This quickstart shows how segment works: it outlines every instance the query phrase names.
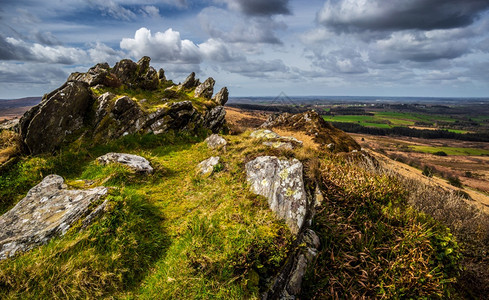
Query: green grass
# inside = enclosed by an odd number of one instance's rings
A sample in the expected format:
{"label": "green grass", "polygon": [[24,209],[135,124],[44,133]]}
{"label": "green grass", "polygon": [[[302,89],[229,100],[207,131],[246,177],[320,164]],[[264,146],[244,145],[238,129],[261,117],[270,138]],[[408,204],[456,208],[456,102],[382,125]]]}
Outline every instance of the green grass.
{"label": "green grass", "polygon": [[448,155],[463,156],[469,155],[470,156],[474,156],[489,155],[489,150],[483,149],[472,148],[450,147],[441,147],[423,146],[416,145],[412,146],[408,146],[415,151],[425,153],[432,153],[440,152],[440,151],[444,152]]}
{"label": "green grass", "polygon": [[383,111],[385,112],[373,112],[374,115],[337,115],[333,116],[327,115],[322,117],[327,121],[332,122],[336,122],[357,123],[363,126],[369,127],[388,128],[399,126],[403,127],[414,126],[416,122],[423,122],[433,124],[437,121],[441,121],[453,123],[455,119],[446,116],[436,115],[429,115],[410,113],[406,113]]}
{"label": "green grass", "polygon": [[[222,166],[211,178],[202,178],[196,175],[195,168],[199,162],[217,153],[208,149],[200,137],[167,134],[163,136],[127,136],[115,142],[90,149],[66,149],[57,156],[26,157],[0,178],[5,190],[17,200],[24,196],[27,189],[38,183],[42,177],[50,173],[62,174],[71,186],[83,187],[86,181],[90,187],[101,185],[113,187],[109,201],[109,209],[100,220],[85,230],[79,230],[80,226],[74,226],[65,237],[55,239],[48,244],[17,258],[0,262],[0,298],[20,297],[25,298],[97,298],[112,295],[125,298],[166,299],[206,299],[210,297],[230,299],[257,298],[266,278],[275,273],[285,260],[292,238],[284,223],[276,219],[264,199],[249,192],[243,170],[242,151],[250,153],[267,149],[262,146],[240,141],[241,137],[227,137],[231,142],[222,158]],[[109,151],[127,152],[143,156],[150,160],[156,171],[148,176],[139,175],[120,165],[101,166],[94,162],[94,158]],[[16,201],[4,201],[3,208],[10,207]]]}

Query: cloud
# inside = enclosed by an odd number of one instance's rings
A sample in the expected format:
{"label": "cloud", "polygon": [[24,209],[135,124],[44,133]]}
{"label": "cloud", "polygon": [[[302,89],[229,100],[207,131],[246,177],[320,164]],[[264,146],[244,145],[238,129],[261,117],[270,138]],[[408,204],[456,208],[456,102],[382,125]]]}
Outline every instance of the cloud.
{"label": "cloud", "polygon": [[285,23],[276,21],[270,17],[257,17],[249,18],[234,14],[222,9],[212,8],[205,8],[199,15],[199,20],[202,28],[213,38],[221,39],[227,42],[253,45],[260,44],[281,44],[282,42],[277,36],[276,31],[283,30],[287,27]]}
{"label": "cloud", "polygon": [[231,0],[219,0],[216,2],[223,2],[227,4],[230,9],[234,10],[239,11],[248,16],[262,16],[283,15],[292,14],[288,6],[289,0]]}
{"label": "cloud", "polygon": [[125,55],[122,51],[117,51],[102,43],[98,42],[96,43],[91,45],[91,47],[88,51],[88,55],[89,55],[92,62],[108,62],[109,64],[113,64],[118,61],[122,59]]}
{"label": "cloud", "polygon": [[44,45],[52,46],[61,45],[62,43],[50,32],[46,32],[36,31],[34,34],[35,39],[39,42]]}
{"label": "cloud", "polygon": [[127,50],[134,57],[150,56],[154,61],[163,62],[189,64],[199,64],[202,60],[202,56],[198,47],[191,41],[186,39],[182,40],[179,32],[170,28],[164,32],[156,32],[153,36],[151,31],[143,27],[136,31],[134,38],[123,38],[120,44],[121,49]]}
{"label": "cloud", "polygon": [[109,16],[118,19],[128,21],[132,20],[136,18],[136,14],[129,9],[119,4],[113,0],[88,0],[88,2],[101,11],[104,16]]}
{"label": "cloud", "polygon": [[381,64],[396,63],[405,60],[417,62],[428,62],[443,59],[452,59],[457,58],[471,51],[469,43],[464,39],[450,39],[448,34],[433,34],[422,32],[411,32],[393,32],[389,38],[377,41],[371,46],[370,56],[373,61]]}
{"label": "cloud", "polygon": [[155,6],[149,5],[150,6],[145,6],[141,8],[141,12],[146,15],[153,18],[156,18],[160,17],[160,13],[159,8]]}
{"label": "cloud", "polygon": [[59,67],[51,66],[47,66],[43,64],[32,64],[34,63],[24,64],[0,62],[0,83],[23,84],[48,84],[61,81],[67,79],[68,74]]}
{"label": "cloud", "polygon": [[428,1],[424,0],[392,0],[388,1],[378,0],[342,0],[336,1],[328,0],[324,5],[317,15],[317,21],[321,24],[333,29],[337,32],[382,31],[386,30],[390,31],[410,29],[425,30],[454,28],[467,26],[473,23],[482,11],[489,9],[489,2],[486,0],[432,0]]}

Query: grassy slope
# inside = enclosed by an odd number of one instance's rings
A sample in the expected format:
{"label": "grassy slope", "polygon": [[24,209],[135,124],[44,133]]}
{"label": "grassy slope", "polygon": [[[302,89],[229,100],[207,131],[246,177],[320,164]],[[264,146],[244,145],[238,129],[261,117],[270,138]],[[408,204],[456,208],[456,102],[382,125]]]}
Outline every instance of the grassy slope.
{"label": "grassy slope", "polygon": [[[278,221],[267,208],[266,200],[248,192],[244,171],[244,162],[256,156],[266,154],[289,157],[294,156],[304,161],[307,182],[321,182],[326,198],[314,224],[323,244],[316,266],[306,282],[305,296],[328,297],[372,296],[399,297],[422,295],[435,296],[448,294],[458,255],[457,247],[446,229],[408,208],[403,192],[395,178],[370,172],[361,166],[309,149],[290,151],[271,150],[244,136],[225,136],[229,143],[227,151],[219,153],[224,161],[211,178],[195,176],[195,167],[202,160],[219,152],[207,149],[201,137],[170,134],[164,135],[127,136],[109,144],[86,149],[80,144],[66,148],[55,156],[24,157],[0,175],[0,203],[3,211],[11,206],[46,175],[56,173],[63,176],[71,186],[84,187],[103,185],[112,187],[108,208],[103,217],[85,230],[80,230],[80,225],[74,226],[65,237],[55,239],[46,245],[13,259],[0,262],[0,298],[87,298],[104,297],[129,298],[228,299],[257,298],[268,277],[277,271],[288,253],[292,240],[283,222]],[[92,162],[96,157],[110,151],[134,153],[149,158],[156,170],[151,176],[140,176],[123,167],[115,165],[100,166]]]}
{"label": "grassy slope", "polygon": [[439,147],[425,146],[415,145],[413,146],[408,146],[411,148],[415,151],[426,153],[434,153],[442,151],[446,153],[448,155],[464,155],[462,156],[469,155],[474,156],[489,155],[489,150],[473,148],[450,147]]}

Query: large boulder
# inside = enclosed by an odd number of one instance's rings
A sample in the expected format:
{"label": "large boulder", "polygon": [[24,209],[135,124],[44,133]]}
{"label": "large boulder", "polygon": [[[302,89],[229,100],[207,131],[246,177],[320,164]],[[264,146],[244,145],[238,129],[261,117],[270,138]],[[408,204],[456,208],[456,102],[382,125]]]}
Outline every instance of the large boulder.
{"label": "large boulder", "polygon": [[44,244],[54,237],[65,234],[72,224],[89,213],[89,208],[91,204],[96,202],[107,194],[107,188],[103,187],[99,187],[85,190],[67,190],[63,178],[57,175],[48,175],[37,185],[30,189],[25,198],[18,202],[16,206],[0,217],[0,259],[5,259],[11,257],[20,252],[29,250],[39,245]]}
{"label": "large boulder", "polygon": [[286,149],[291,150],[295,148],[303,146],[303,142],[291,136],[282,136],[270,130],[266,129],[259,129],[254,131],[249,136],[256,139],[260,139],[264,140],[263,144],[269,147],[280,149]]}
{"label": "large boulder", "polygon": [[[316,111],[309,111],[308,112],[297,114],[284,113],[279,115],[271,115],[269,118],[261,127],[270,129],[277,128],[281,128],[293,131],[303,132],[312,137],[314,141],[324,149],[336,152],[348,152],[354,150],[360,150],[361,148],[358,143],[346,133],[334,127],[323,119]],[[330,144],[330,148],[326,146]],[[332,143],[335,146],[331,146]]]}
{"label": "large boulder", "polygon": [[87,73],[78,73],[80,72],[73,73],[69,76],[67,81],[79,81],[87,83],[88,85],[92,87],[100,84],[109,86],[111,85],[110,76],[110,66],[106,63],[100,63],[89,69]]}
{"label": "large boulder", "polygon": [[227,87],[223,87],[213,98],[213,99],[217,104],[218,105],[223,106],[227,103],[229,94]]}
{"label": "large boulder", "polygon": [[198,86],[200,82],[199,83],[199,79],[196,79],[195,76],[195,72],[192,72],[185,80],[181,85],[182,88],[189,89],[194,88]]}
{"label": "large boulder", "polygon": [[44,97],[40,104],[28,111],[20,120],[20,134],[28,152],[34,154],[51,151],[55,149],[71,135],[82,128],[89,114],[89,111],[94,101],[91,95],[91,92],[86,83],[78,81],[64,83],[66,84]]}
{"label": "large boulder", "polygon": [[223,106],[218,106],[213,108],[209,111],[207,111],[203,118],[203,125],[214,133],[216,133],[223,129],[226,123],[226,118],[225,120],[226,112]]}
{"label": "large boulder", "polygon": [[118,163],[127,166],[133,170],[139,173],[144,173],[149,174],[153,173],[153,169],[148,160],[140,156],[135,155],[131,154],[111,152],[97,158],[97,160],[100,164],[105,165],[111,163]]}
{"label": "large boulder", "polygon": [[246,168],[247,180],[251,186],[252,191],[267,198],[270,209],[275,212],[278,217],[285,220],[292,233],[298,234],[305,220],[307,208],[307,201],[303,178],[303,166],[301,162],[296,159],[288,160],[282,160],[272,156],[261,156],[247,163]]}
{"label": "large boulder", "polygon": [[213,89],[215,84],[215,80],[211,77],[207,79],[195,89],[194,94],[195,97],[202,97],[207,99],[211,99],[213,94]]}
{"label": "large boulder", "polygon": [[153,90],[157,88],[159,84],[159,76],[157,71],[152,67],[150,67],[150,57],[145,56],[136,63],[131,60],[127,59],[122,60],[115,65],[112,71],[120,81],[121,83],[126,85],[131,88],[139,88],[147,90]]}

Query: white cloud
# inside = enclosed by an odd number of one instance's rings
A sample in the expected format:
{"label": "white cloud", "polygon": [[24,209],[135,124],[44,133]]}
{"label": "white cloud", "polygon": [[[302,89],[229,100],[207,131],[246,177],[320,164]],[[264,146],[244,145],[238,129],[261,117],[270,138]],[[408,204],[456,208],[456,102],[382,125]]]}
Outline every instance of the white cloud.
{"label": "white cloud", "polygon": [[202,56],[198,47],[191,41],[186,39],[182,40],[178,31],[175,31],[171,28],[163,32],[156,32],[153,36],[151,31],[143,27],[136,31],[134,38],[123,38],[120,44],[121,49],[127,50],[134,57],[150,56],[154,61],[174,63],[197,64],[202,61]]}

